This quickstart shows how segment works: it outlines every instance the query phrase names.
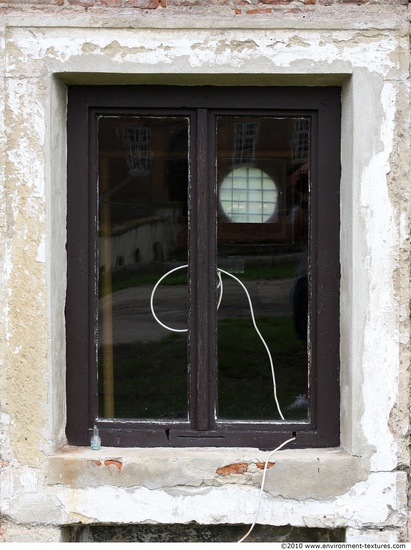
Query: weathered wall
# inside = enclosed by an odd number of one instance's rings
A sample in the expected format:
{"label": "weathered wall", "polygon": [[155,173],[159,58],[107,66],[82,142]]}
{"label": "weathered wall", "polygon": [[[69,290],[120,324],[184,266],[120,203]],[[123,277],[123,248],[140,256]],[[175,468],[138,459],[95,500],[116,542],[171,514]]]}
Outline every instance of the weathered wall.
{"label": "weathered wall", "polygon": [[[60,540],[64,524],[149,523],[252,524],[262,473],[258,465],[268,454],[254,449],[102,449],[97,452],[65,446],[65,337],[64,314],[66,265],[65,250],[66,182],[66,84],[125,83],[341,85],[343,99],[341,210],[341,449],[281,451],[269,472],[259,522],[269,525],[335,529],[345,527],[347,540],[393,541],[406,538],[409,399],[409,33],[407,1],[293,0],[239,1],[74,0],[0,1],[1,56],[0,99],[0,239],[1,263],[0,374],[1,514],[4,522],[1,536],[5,541]],[[240,473],[222,474],[221,467],[246,463]]]}

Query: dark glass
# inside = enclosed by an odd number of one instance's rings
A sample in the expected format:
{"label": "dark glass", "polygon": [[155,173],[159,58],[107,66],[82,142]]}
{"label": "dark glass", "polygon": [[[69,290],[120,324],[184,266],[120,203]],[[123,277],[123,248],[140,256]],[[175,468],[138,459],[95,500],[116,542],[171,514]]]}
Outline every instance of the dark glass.
{"label": "dark glass", "polygon": [[153,298],[154,313],[161,322],[173,329],[183,331],[187,329],[187,238],[188,140],[189,119],[182,116],[100,116],[98,123],[98,146],[99,160],[98,233],[98,340],[99,418],[162,419],[187,419],[187,333],[168,331],[156,321],[150,307],[151,293],[158,280],[171,269],[180,267],[163,280]]}
{"label": "dark glass", "polygon": [[307,347],[309,299],[308,247],[310,150],[310,118],[282,117],[242,117],[219,116],[217,120],[217,185],[219,198],[218,223],[218,266],[221,270],[222,296],[218,314],[218,419],[225,420],[265,421],[276,420],[305,420],[309,418],[308,358]]}

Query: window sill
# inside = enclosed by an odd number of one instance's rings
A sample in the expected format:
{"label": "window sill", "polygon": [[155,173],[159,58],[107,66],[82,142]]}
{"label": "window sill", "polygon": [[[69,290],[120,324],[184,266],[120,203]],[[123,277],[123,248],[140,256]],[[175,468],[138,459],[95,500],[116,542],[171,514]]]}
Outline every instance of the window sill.
{"label": "window sill", "polygon": [[[103,485],[121,488],[142,487],[152,490],[171,489],[184,493],[191,488],[219,487],[223,485],[249,485],[260,486],[264,465],[270,452],[249,448],[132,448],[103,447],[97,451],[84,447],[67,446],[49,458],[45,472],[48,485],[62,485],[75,489],[98,487]],[[273,496],[280,496],[284,498],[304,500],[312,498],[322,500],[346,493],[353,485],[367,478],[368,473],[360,458],[352,456],[340,449],[284,449],[271,456],[265,484],[265,491]]]}

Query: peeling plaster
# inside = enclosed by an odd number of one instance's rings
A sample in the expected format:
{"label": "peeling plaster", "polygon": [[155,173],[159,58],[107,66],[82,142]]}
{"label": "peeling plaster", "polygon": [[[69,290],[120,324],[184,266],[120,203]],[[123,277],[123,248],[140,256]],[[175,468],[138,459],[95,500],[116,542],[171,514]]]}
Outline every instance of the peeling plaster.
{"label": "peeling plaster", "polygon": [[204,83],[221,76],[239,84],[261,78],[273,84],[278,76],[295,77],[300,85],[310,85],[310,76],[343,86],[343,198],[342,221],[343,279],[343,317],[342,384],[343,402],[351,404],[342,414],[344,450],[281,452],[268,470],[259,522],[268,524],[351,529],[403,529],[406,522],[406,472],[397,471],[400,456],[407,458],[409,330],[408,243],[410,227],[407,188],[409,177],[409,127],[401,121],[408,120],[408,38],[396,19],[391,28],[386,21],[373,27],[355,17],[337,23],[317,22],[317,29],[298,22],[299,28],[285,28],[284,22],[271,20],[270,29],[248,17],[244,28],[220,28],[195,20],[169,29],[162,18],[154,25],[121,15],[114,20],[91,17],[81,25],[52,16],[44,26],[14,21],[7,29],[4,44],[4,139],[3,221],[1,225],[3,301],[2,308],[1,373],[7,404],[0,416],[2,511],[14,522],[57,525],[75,522],[139,523],[144,522],[251,523],[254,519],[266,454],[254,449],[103,450],[96,455],[86,449],[66,448],[63,453],[51,454],[64,439],[64,358],[65,234],[61,227],[65,213],[65,136],[54,128],[65,122],[65,83],[56,84],[56,100],[50,81],[57,75],[83,83],[81,74],[96,82],[102,74],[122,85],[135,78],[150,80],[150,74],[160,75],[165,83],[170,75]]}

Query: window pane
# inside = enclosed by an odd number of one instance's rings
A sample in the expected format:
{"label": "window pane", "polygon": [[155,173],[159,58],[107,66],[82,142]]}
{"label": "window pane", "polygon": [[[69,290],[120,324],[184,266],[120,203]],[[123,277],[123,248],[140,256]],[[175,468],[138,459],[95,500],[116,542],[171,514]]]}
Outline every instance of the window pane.
{"label": "window pane", "polygon": [[[188,175],[188,118],[169,116],[100,116],[98,126],[99,170],[99,215],[98,249],[99,259],[98,320],[99,415],[103,418],[158,419],[187,418],[187,336],[185,331],[187,327],[187,278],[185,266],[187,262],[187,197]],[[165,325],[175,330],[168,330],[156,322],[150,307],[152,290],[159,279],[171,269],[180,267],[162,281],[152,301],[155,315]]]}
{"label": "window pane", "polygon": [[[218,224],[218,266],[221,270],[220,294],[221,298],[218,315],[218,420],[279,420],[283,416],[285,420],[308,420],[308,369],[307,346],[308,314],[308,275],[307,260],[308,232],[309,118],[281,117],[240,117],[218,116],[217,121],[217,172],[219,199]],[[275,385],[280,413],[274,397]]]}

